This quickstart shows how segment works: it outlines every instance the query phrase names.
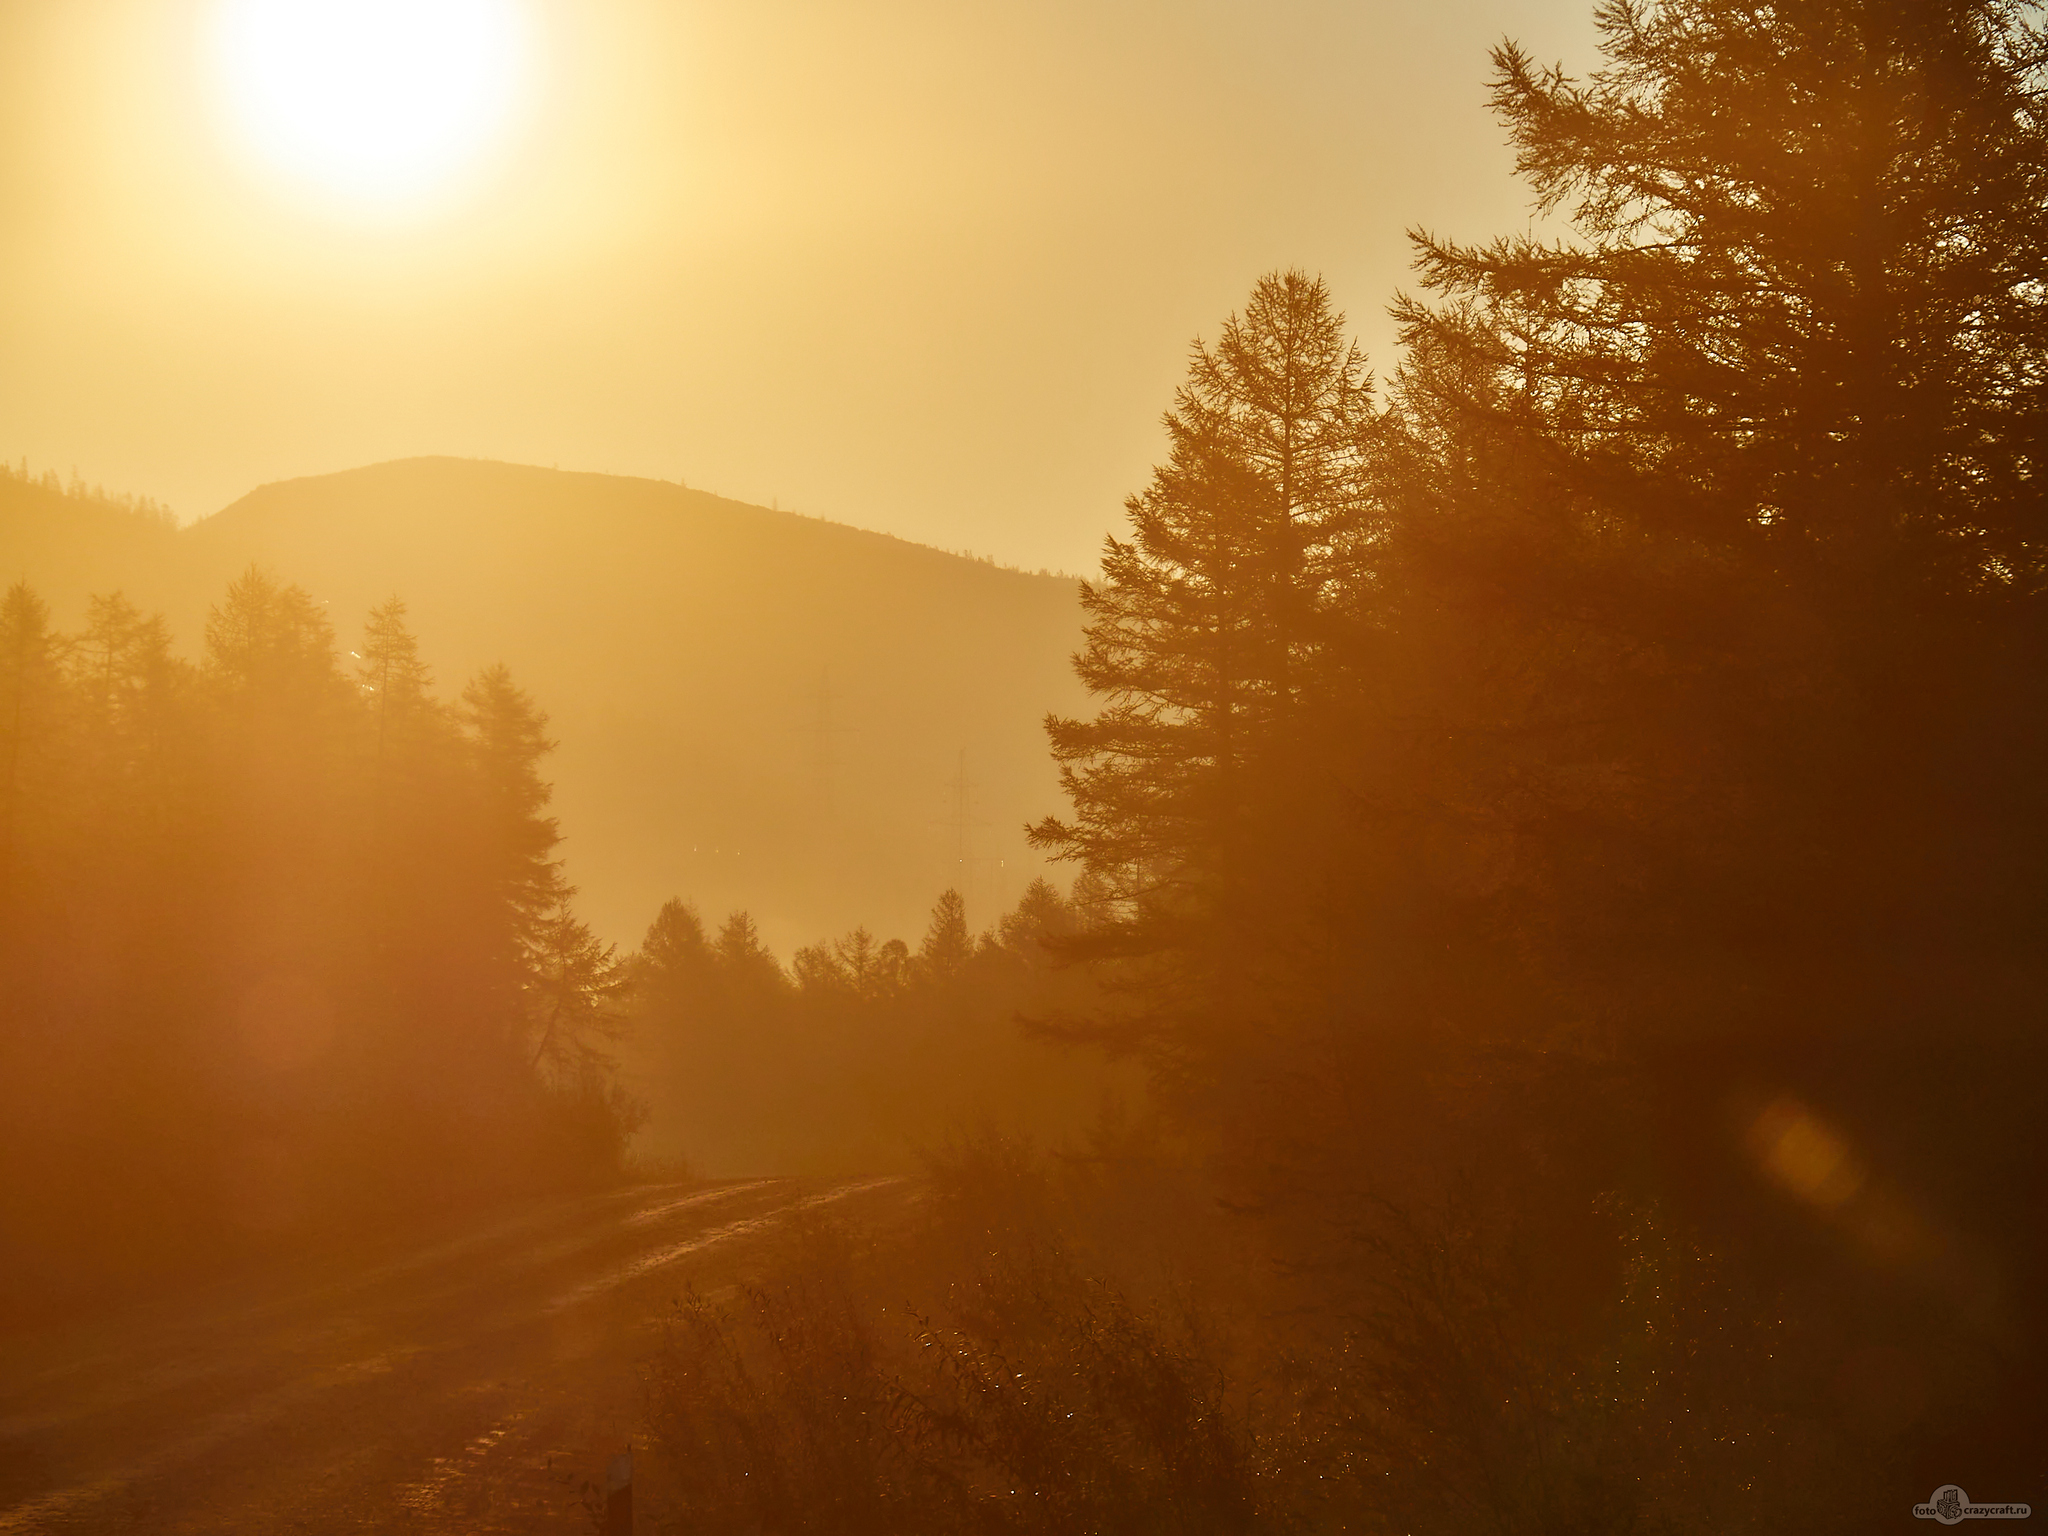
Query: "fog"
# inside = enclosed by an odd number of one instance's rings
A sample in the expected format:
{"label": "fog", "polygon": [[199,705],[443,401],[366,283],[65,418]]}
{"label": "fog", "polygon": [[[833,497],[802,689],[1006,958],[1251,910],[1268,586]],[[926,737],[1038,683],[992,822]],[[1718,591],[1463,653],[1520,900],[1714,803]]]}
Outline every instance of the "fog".
{"label": "fog", "polygon": [[505,0],[109,0],[0,15],[0,1531],[750,1531],[761,1536],[1830,1531],[2028,1515],[2041,1481],[2048,959],[2048,9],[2035,0],[1606,0],[1594,5],[735,6]]}

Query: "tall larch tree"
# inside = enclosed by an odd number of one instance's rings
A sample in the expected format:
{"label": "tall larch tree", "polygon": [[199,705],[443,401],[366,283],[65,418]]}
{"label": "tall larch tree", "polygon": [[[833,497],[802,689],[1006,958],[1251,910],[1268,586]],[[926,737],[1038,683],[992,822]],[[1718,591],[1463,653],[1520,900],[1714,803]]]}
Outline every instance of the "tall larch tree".
{"label": "tall larch tree", "polygon": [[553,789],[540,775],[540,762],[556,744],[546,735],[547,717],[513,681],[508,668],[498,664],[479,673],[464,690],[460,708],[472,755],[485,792],[478,808],[488,859],[509,932],[521,947],[536,941],[541,923],[560,901],[564,882],[554,851],[561,840],[557,821],[546,813]]}
{"label": "tall larch tree", "polygon": [[1568,965],[1588,975],[1595,953],[1633,957],[1572,1009],[1622,1027],[1719,1038],[1737,1017],[1779,1040],[1778,1014],[1895,1019],[1935,966],[1962,995],[1982,991],[1988,955],[2038,949],[2048,829],[2030,786],[2048,764],[2048,521],[2048,49],[2039,6],[2015,0],[1798,0],[1761,9],[1732,0],[1611,0],[1596,13],[1606,64],[1584,82],[1541,69],[1513,45],[1497,50],[1494,99],[1538,204],[1567,220],[1564,236],[1470,246],[1419,236],[1425,296],[1403,301],[1402,421],[1419,452],[1399,518],[1412,645],[1465,660],[1439,677],[1432,705],[1443,782],[1462,782],[1495,841],[1495,863],[1524,884]]}
{"label": "tall larch tree", "polygon": [[1129,536],[1107,540],[1101,581],[1082,586],[1088,625],[1075,670],[1103,704],[1095,718],[1047,720],[1072,814],[1035,825],[1033,843],[1084,866],[1093,920],[1070,945],[1081,953],[1159,961],[1147,1010],[1230,1011],[1222,993],[1249,996],[1258,952],[1298,906],[1289,862],[1302,853],[1289,811],[1305,792],[1299,738],[1312,701],[1327,687],[1332,633],[1356,620],[1379,535],[1372,497],[1379,423],[1365,366],[1321,280],[1290,271],[1264,277],[1213,345],[1195,344],[1187,379],[1165,419],[1169,451],[1146,489],[1128,500]]}
{"label": "tall larch tree", "polygon": [[373,750],[380,777],[387,777],[419,744],[418,739],[437,712],[431,696],[432,675],[419,653],[418,641],[406,624],[407,606],[395,596],[373,609],[366,622],[355,675],[366,695],[372,720]]}

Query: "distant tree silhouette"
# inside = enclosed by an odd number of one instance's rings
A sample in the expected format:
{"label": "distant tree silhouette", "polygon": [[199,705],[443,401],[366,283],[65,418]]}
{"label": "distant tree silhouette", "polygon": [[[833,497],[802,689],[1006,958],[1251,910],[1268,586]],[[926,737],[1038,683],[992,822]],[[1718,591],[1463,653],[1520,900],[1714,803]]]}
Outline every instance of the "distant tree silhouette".
{"label": "distant tree silhouette", "polygon": [[973,939],[966,920],[964,899],[957,890],[949,889],[942,893],[934,907],[926,934],[919,949],[918,962],[926,975],[935,980],[949,979],[959,974],[973,955]]}
{"label": "distant tree silhouette", "polygon": [[381,770],[387,766],[398,744],[393,738],[415,733],[435,707],[429,695],[431,675],[419,654],[417,641],[405,624],[406,605],[395,597],[373,609],[366,623],[356,676],[369,695],[375,721],[375,753]]}
{"label": "distant tree silhouette", "polygon": [[878,940],[865,928],[797,949],[785,975],[742,913],[729,920],[717,946],[704,944],[692,911],[679,900],[663,905],[633,962],[633,1048],[648,1065],[654,1142],[718,1171],[873,1171],[911,1166],[913,1147],[935,1145],[967,1118],[1049,1134],[1073,1133],[1098,1106],[1107,1079],[1102,1064],[1064,1052],[1024,1022],[1077,1017],[1096,996],[1094,977],[1055,961],[1034,935],[1070,932],[1077,924],[1064,898],[1042,881],[997,926],[1003,936],[971,933],[957,892],[943,893],[935,905],[929,943],[916,956],[902,939]]}
{"label": "distant tree silhouette", "polygon": [[201,666],[172,656],[164,623],[117,595],[91,597],[80,634],[57,635],[39,598],[19,586],[0,605],[0,763],[8,839],[0,908],[0,1226],[0,1301],[48,1302],[72,1288],[124,1285],[224,1259],[304,1229],[345,1226],[494,1194],[616,1175],[637,1110],[610,1079],[601,1047],[621,1026],[622,968],[576,916],[552,855],[558,839],[539,772],[545,720],[500,668],[471,686],[463,719],[434,698],[396,601],[372,616],[360,678],[344,675],[325,613],[302,591],[255,569],[235,581],[209,615]]}
{"label": "distant tree silhouette", "polygon": [[332,705],[342,690],[331,623],[302,589],[282,584],[262,569],[253,567],[230,585],[222,601],[212,607],[205,625],[206,671],[230,708],[281,719],[307,714]]}
{"label": "distant tree silhouette", "polygon": [[659,909],[635,958],[636,990],[642,996],[660,999],[664,1005],[685,1006],[705,990],[713,961],[711,947],[696,909],[679,899],[671,899]]}
{"label": "distant tree silhouette", "polygon": [[791,970],[800,990],[818,993],[840,991],[851,997],[873,1002],[887,997],[905,985],[908,950],[899,940],[881,944],[864,925],[829,944],[802,947],[793,955]]}
{"label": "distant tree silhouette", "polygon": [[77,638],[72,663],[96,720],[112,729],[130,723],[141,706],[141,698],[165,664],[169,650],[168,630],[161,616],[145,616],[121,594],[89,598],[87,627]]}
{"label": "distant tree silhouette", "polygon": [[460,713],[485,792],[477,811],[485,820],[487,843],[496,861],[495,883],[523,946],[540,943],[540,925],[562,899],[564,886],[558,862],[551,857],[561,838],[556,820],[544,814],[552,789],[540,778],[539,763],[555,744],[546,736],[547,718],[513,682],[508,669],[500,664],[481,671],[463,690]]}
{"label": "distant tree silhouette", "polygon": [[123,596],[89,598],[87,627],[75,638],[68,657],[76,734],[69,754],[77,793],[89,799],[107,841],[131,857],[148,848],[160,855],[175,829],[173,813],[181,756],[189,759],[191,744],[182,707],[190,697],[191,667],[173,657],[167,626],[160,615],[145,616]]}
{"label": "distant tree silhouette", "polygon": [[833,944],[822,943],[798,948],[791,957],[791,972],[800,991],[816,995],[828,991],[852,992],[852,981]]}
{"label": "distant tree silhouette", "polygon": [[601,1059],[601,1042],[617,1039],[623,1032],[625,1018],[620,1000],[630,984],[628,970],[613,946],[600,942],[570,908],[567,889],[559,904],[542,917],[531,953],[527,986],[529,1015],[536,1040],[533,1062],[565,1075],[577,1074],[588,1060]]}
{"label": "distant tree silhouette", "polygon": [[713,945],[713,953],[725,985],[730,990],[749,995],[776,995],[785,989],[787,980],[778,963],[760,939],[758,927],[749,913],[733,912],[722,925]]}
{"label": "distant tree silhouette", "polygon": [[1046,878],[1038,877],[1032,880],[1011,912],[1003,916],[996,927],[1001,944],[1036,964],[1045,964],[1049,958],[1047,943],[1069,936],[1078,927],[1072,905]]}

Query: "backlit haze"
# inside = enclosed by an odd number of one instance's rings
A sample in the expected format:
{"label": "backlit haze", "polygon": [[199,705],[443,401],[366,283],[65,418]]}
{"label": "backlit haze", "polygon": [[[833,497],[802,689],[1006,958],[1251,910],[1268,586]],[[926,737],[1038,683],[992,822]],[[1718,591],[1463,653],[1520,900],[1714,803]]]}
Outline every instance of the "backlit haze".
{"label": "backlit haze", "polygon": [[2040,1503],[2048,1322],[2048,0],[0,0],[0,1532],[980,1535],[1896,1531]]}
{"label": "backlit haze", "polygon": [[1083,570],[1160,450],[1157,426],[1192,338],[1237,304],[1252,276],[1288,264],[1323,273],[1383,369],[1390,339],[1383,305],[1405,278],[1409,225],[1480,237],[1523,223],[1528,205],[1483,102],[1487,47],[1511,30],[1540,59],[1587,63],[1591,28],[1582,4],[1170,0],[990,7],[907,0],[870,4],[500,0],[281,5],[272,0],[0,0],[0,455],[166,501],[187,519],[212,513],[260,483],[418,454],[449,454],[663,478],[1030,567]]}

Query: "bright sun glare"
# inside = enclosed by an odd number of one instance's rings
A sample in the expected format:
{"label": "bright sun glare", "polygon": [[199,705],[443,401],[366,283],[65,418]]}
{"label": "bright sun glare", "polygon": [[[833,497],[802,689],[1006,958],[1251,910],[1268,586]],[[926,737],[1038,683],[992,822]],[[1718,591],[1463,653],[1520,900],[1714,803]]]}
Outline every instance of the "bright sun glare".
{"label": "bright sun glare", "polygon": [[211,42],[225,103],[247,145],[278,170],[354,201],[374,203],[411,199],[438,186],[475,160],[506,127],[528,72],[531,39],[524,7],[518,0],[219,0]]}

